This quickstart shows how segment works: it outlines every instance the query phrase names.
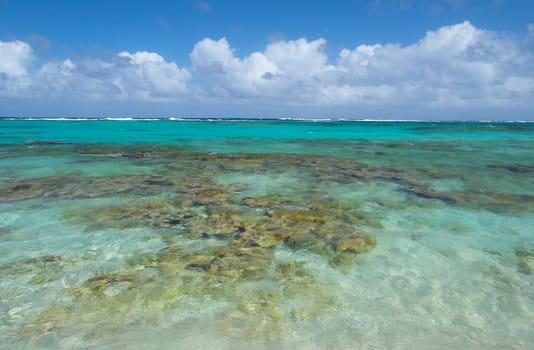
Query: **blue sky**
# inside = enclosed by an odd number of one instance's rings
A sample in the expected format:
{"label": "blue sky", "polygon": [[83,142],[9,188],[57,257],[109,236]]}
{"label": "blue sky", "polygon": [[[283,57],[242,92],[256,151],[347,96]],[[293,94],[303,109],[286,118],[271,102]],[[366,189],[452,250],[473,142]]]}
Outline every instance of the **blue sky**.
{"label": "blue sky", "polygon": [[0,0],[0,116],[145,116],[336,117],[390,119],[534,119],[534,2],[517,0],[473,0],[279,1],[195,0],[173,1],[46,1]]}

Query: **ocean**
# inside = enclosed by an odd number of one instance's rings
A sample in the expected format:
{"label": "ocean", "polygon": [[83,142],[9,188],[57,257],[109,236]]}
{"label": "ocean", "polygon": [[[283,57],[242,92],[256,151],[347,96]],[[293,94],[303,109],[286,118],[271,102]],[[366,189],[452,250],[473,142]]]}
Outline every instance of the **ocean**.
{"label": "ocean", "polygon": [[70,119],[4,119],[0,123],[0,348],[13,349],[528,349],[534,346],[534,122],[454,122],[306,120]]}

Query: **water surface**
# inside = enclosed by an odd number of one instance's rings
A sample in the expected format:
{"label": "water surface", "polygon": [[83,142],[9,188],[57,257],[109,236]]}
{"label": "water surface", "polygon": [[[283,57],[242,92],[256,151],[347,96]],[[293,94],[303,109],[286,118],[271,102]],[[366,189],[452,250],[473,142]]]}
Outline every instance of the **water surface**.
{"label": "water surface", "polygon": [[0,120],[0,335],[6,348],[47,349],[114,348],[297,349],[523,349],[533,347],[534,289],[534,123],[445,123],[387,122],[220,121]]}

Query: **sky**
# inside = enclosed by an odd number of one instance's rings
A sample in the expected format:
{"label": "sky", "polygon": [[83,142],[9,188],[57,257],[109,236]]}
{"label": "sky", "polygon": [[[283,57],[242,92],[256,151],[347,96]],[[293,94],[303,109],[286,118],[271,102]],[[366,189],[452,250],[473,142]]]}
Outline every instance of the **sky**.
{"label": "sky", "polygon": [[223,117],[416,119],[423,120],[534,120],[534,1],[526,0],[332,0],[328,1],[252,0],[100,1],[60,1],[0,0],[0,116],[7,117]]}

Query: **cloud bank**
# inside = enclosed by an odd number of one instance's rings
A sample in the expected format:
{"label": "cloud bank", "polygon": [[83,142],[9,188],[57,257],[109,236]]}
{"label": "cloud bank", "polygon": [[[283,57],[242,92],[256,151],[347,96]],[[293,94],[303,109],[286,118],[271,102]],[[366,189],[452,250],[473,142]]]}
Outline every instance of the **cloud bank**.
{"label": "cloud bank", "polygon": [[[304,39],[270,42],[263,50],[239,57],[226,38],[216,39],[206,38],[195,44],[190,54],[190,67],[181,67],[154,52],[120,52],[108,58],[83,58],[39,63],[31,46],[23,41],[0,42],[0,99],[20,100],[59,99],[71,101],[100,101],[114,103],[149,102],[156,105],[162,103],[174,105],[212,104],[214,115],[221,104],[248,106],[249,113],[254,113],[254,106],[276,105],[280,111],[285,106],[293,112],[307,111],[315,107],[323,111],[334,110],[347,116],[357,116],[362,111],[382,117],[384,108],[403,111],[418,110],[424,113],[453,110],[468,112],[510,109],[527,117],[534,109],[534,26],[529,26],[527,36],[520,38],[477,28],[467,22],[431,30],[418,42],[405,46],[390,43],[365,45],[342,49],[335,57],[328,57],[326,50],[327,41],[322,38],[312,40]],[[501,119],[514,118],[503,115]]]}

